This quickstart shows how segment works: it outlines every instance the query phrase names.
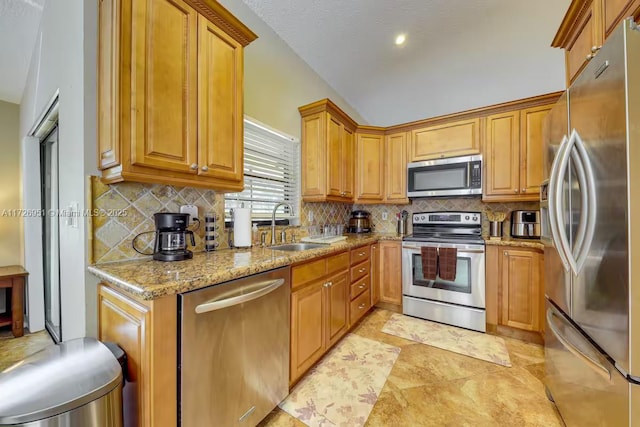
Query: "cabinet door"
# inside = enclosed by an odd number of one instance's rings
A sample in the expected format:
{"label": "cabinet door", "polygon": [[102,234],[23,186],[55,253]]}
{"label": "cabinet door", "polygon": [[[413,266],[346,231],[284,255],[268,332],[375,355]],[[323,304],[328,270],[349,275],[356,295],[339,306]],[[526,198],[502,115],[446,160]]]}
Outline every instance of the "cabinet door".
{"label": "cabinet door", "polygon": [[533,331],[540,331],[540,254],[534,251],[518,250],[503,250],[503,262],[501,287],[502,295],[502,313],[501,324],[516,328]]}
{"label": "cabinet door", "polygon": [[355,173],[355,139],[353,131],[348,129],[343,126],[342,131],[342,166],[343,170],[342,187],[342,194],[344,198],[351,199],[353,198],[355,185],[354,181]]}
{"label": "cabinet door", "polygon": [[384,135],[362,134],[357,134],[356,149],[357,169],[357,177],[356,181],[357,185],[356,196],[357,201],[378,202],[382,202],[384,197]]}
{"label": "cabinet door", "polygon": [[320,281],[312,284],[291,294],[291,360],[290,381],[294,382],[312,365],[322,356],[325,348],[324,330],[325,308],[324,297],[325,281]]}
{"label": "cabinet door", "polygon": [[418,161],[436,158],[452,157],[461,155],[480,154],[479,119],[469,119],[430,127],[411,131],[411,161]]}
{"label": "cabinet door", "polygon": [[196,174],[197,168],[197,13],[182,0],[149,0],[145,1],[132,1],[132,31],[131,86],[132,100],[131,165]]}
{"label": "cabinet door", "polygon": [[327,168],[326,163],[327,159],[326,154],[326,113],[322,112],[307,116],[302,119],[302,129],[301,158],[302,166],[301,170],[302,182],[302,197],[308,200],[312,200],[324,197],[326,186],[326,174]]}
{"label": "cabinet door", "polygon": [[539,200],[540,184],[543,179],[543,125],[544,119],[553,106],[542,106],[521,110],[520,121],[521,128],[520,133],[520,195],[530,197],[534,200]]}
{"label": "cabinet door", "polygon": [[401,242],[397,241],[381,241],[379,244],[379,253],[380,257],[379,262],[380,301],[398,305],[402,305],[402,280],[401,257]]}
{"label": "cabinet door", "polygon": [[638,9],[640,6],[640,0],[603,0],[603,16],[605,36],[608,36],[615,28],[619,24],[621,20],[633,14],[637,17],[639,13]]}
{"label": "cabinet door", "polygon": [[380,274],[379,259],[379,245],[374,243],[371,247],[371,271],[370,275],[371,279],[371,306],[373,306],[380,301],[380,282],[379,278]]}
{"label": "cabinet door", "polygon": [[[102,285],[99,287],[98,300],[99,340],[117,343],[125,352],[127,356],[127,373],[128,377],[127,386],[131,388],[125,392],[125,398],[132,402],[130,407],[125,404],[124,419],[126,425],[137,426],[151,425],[150,410],[152,403],[148,390],[148,363],[150,356],[150,340],[149,309],[121,295]],[[128,410],[132,408],[138,410]]]}
{"label": "cabinet door", "polygon": [[485,186],[483,193],[483,198],[494,196],[514,196],[519,194],[520,158],[519,117],[519,111],[488,116],[486,122],[486,136],[484,148]]}
{"label": "cabinet door", "polygon": [[408,203],[407,190],[407,132],[402,132],[386,136],[384,162],[385,162],[386,196],[386,201],[396,203]]}
{"label": "cabinet door", "polygon": [[337,120],[330,115],[327,116],[327,151],[328,159],[327,166],[328,170],[327,183],[327,195],[343,197],[343,173],[345,160],[342,156],[343,138],[343,125]]}
{"label": "cabinet door", "polygon": [[204,17],[199,16],[198,55],[198,154],[199,174],[229,181],[243,181],[243,101],[242,96],[243,66],[242,46]]}
{"label": "cabinet door", "polygon": [[345,272],[331,277],[327,281],[325,289],[326,301],[326,327],[325,347],[327,348],[331,346],[336,342],[346,333],[348,326],[348,313],[347,309],[349,302],[349,289],[348,276]]}
{"label": "cabinet door", "polygon": [[597,27],[600,20],[595,17],[596,7],[597,0],[593,0],[587,12],[578,25],[573,40],[566,48],[566,57],[567,79],[569,83],[573,81],[588,62],[587,55],[591,54],[591,50],[593,46],[601,46],[601,41],[600,28]]}

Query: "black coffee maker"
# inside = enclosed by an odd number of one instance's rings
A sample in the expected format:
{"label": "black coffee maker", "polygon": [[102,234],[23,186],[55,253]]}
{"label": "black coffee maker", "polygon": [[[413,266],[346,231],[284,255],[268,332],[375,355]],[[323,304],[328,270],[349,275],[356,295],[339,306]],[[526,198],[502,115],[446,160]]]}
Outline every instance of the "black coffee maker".
{"label": "black coffee maker", "polygon": [[181,213],[155,213],[154,218],[156,229],[156,237],[154,247],[153,259],[163,261],[176,261],[190,259],[193,257],[193,253],[187,249],[186,235],[190,235],[190,244],[195,247],[195,240],[193,232],[187,229],[190,215]]}

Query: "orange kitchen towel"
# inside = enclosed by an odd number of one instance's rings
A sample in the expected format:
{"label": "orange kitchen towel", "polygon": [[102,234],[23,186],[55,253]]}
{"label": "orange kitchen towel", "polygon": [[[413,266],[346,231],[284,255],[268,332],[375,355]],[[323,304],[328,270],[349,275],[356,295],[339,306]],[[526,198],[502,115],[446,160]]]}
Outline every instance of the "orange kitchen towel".
{"label": "orange kitchen towel", "polygon": [[457,260],[457,249],[453,248],[439,248],[439,275],[441,279],[449,281],[455,281],[456,276]]}
{"label": "orange kitchen towel", "polygon": [[438,263],[438,252],[437,248],[433,247],[422,247],[421,250],[422,272],[425,280],[435,280],[437,275]]}

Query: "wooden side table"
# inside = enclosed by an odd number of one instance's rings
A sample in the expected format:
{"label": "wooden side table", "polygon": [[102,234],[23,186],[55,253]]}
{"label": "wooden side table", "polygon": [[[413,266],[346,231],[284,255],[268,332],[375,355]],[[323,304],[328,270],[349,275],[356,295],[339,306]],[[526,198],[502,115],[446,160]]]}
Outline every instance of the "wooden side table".
{"label": "wooden side table", "polygon": [[0,267],[0,289],[10,289],[11,312],[10,315],[6,314],[0,314],[0,327],[8,325],[12,325],[12,332],[15,337],[20,337],[24,335],[24,289],[28,272],[22,266],[15,265]]}

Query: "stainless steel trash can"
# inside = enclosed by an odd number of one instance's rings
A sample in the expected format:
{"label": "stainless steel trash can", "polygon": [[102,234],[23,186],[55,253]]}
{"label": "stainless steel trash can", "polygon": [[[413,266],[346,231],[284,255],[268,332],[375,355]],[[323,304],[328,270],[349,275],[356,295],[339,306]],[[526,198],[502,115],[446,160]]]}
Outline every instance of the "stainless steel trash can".
{"label": "stainless steel trash can", "polygon": [[110,350],[100,342],[92,338],[79,338],[46,348],[8,368],[0,374],[0,426],[57,427],[122,427],[122,368]]}

